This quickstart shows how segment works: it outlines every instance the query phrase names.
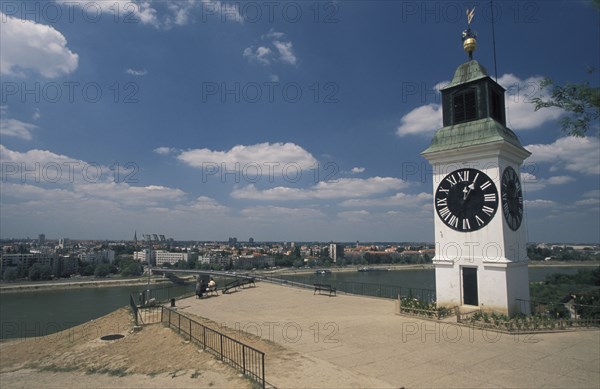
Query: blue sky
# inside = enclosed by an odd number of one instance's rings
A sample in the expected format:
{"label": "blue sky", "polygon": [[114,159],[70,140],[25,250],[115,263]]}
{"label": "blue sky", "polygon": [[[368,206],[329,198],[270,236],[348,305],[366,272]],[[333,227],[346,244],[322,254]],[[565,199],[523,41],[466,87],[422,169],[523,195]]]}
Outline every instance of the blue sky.
{"label": "blue sky", "polygon": [[[382,1],[319,2],[121,1],[1,2],[0,68],[2,80],[0,159],[2,163],[1,238],[34,236],[43,232],[50,238],[132,239],[133,233],[158,233],[178,239],[223,240],[230,236],[278,241],[433,241],[432,183],[427,163],[420,155],[442,123],[438,87],[449,81],[457,67],[467,59],[459,38],[466,25],[465,4],[477,4],[472,28],[480,34],[475,58],[494,76],[490,3]],[[560,110],[534,111],[529,99],[545,93],[537,84],[544,75],[560,83],[587,81],[598,86],[598,71],[588,75],[587,67],[599,68],[599,13],[588,1],[494,1],[498,80],[507,90],[507,120],[532,154],[521,171],[525,189],[527,234],[530,241],[598,242],[600,234],[600,147],[597,122],[588,138],[567,138],[559,130]]]}

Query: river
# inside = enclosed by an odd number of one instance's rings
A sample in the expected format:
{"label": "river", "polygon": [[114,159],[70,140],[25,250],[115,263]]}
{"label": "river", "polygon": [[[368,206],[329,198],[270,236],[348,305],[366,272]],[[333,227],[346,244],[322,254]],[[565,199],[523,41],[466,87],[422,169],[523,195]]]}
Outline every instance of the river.
{"label": "river", "polygon": [[[128,305],[130,294],[144,288],[140,286],[115,286],[117,287],[88,288],[12,293],[0,293],[0,339],[40,336],[54,333],[86,322]],[[323,276],[314,274],[288,275],[284,277],[292,280],[323,283],[332,282],[376,284],[401,286],[408,288],[435,289],[435,275],[433,269],[413,269],[409,270],[364,272],[334,272]],[[554,273],[575,274],[579,269],[591,267],[566,267],[529,267],[529,275],[532,282],[544,280],[546,275]],[[182,286],[179,290],[171,290],[171,296],[184,291]],[[159,289],[164,286],[154,286]]]}

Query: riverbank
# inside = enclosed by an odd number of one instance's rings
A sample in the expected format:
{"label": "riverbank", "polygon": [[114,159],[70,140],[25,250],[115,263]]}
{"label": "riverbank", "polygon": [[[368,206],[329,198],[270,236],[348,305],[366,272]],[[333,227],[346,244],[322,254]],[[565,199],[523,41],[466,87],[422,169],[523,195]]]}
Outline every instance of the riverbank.
{"label": "riverbank", "polygon": [[[45,282],[31,283],[3,283],[0,287],[0,293],[33,292],[52,290],[62,290],[86,288],[100,288],[111,287],[134,286],[142,286],[148,284],[148,278],[144,277],[139,278],[117,279],[97,279],[93,278],[74,281],[70,281],[61,280]],[[150,279],[150,284],[155,285],[160,284],[171,285],[171,280],[161,277],[154,277]]]}
{"label": "riverbank", "polygon": [[531,267],[596,267],[600,266],[600,262],[596,261],[553,261],[530,261],[528,266]]}
{"label": "riverbank", "polygon": [[[284,268],[273,270],[269,270],[262,272],[255,272],[261,274],[278,275],[276,274],[291,275],[314,274],[316,270],[329,270],[333,273],[338,273],[357,272],[359,268],[380,269],[388,269],[392,271],[434,269],[433,264],[430,263],[426,264],[387,264],[365,265],[355,265],[342,267],[316,268],[307,269],[303,268],[296,269],[290,268]],[[600,266],[600,262],[594,261],[570,261],[566,262],[562,261],[538,261],[534,262],[530,261],[528,265],[530,267],[596,267]]]}
{"label": "riverbank", "polygon": [[279,274],[286,275],[295,274],[299,275],[304,274],[313,274],[318,270],[329,270],[333,273],[334,272],[338,273],[357,272],[359,268],[380,269],[378,270],[385,269],[392,271],[411,270],[433,269],[433,264],[380,264],[376,265],[363,265],[357,266],[355,265],[343,267],[315,268],[308,268],[310,269],[300,268],[296,269],[292,268],[284,268],[273,270],[264,271],[264,273],[256,273],[261,274],[275,275]]}

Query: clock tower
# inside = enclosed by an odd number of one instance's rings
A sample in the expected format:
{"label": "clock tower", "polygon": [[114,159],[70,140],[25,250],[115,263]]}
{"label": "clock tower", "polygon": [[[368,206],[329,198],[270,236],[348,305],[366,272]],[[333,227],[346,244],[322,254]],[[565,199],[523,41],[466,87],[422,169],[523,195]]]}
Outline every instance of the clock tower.
{"label": "clock tower", "polygon": [[476,47],[476,36],[470,29],[472,10],[469,19],[469,29],[463,33],[463,46],[469,54],[469,60],[458,67],[451,82],[442,89],[443,127],[436,132],[430,145],[422,154],[433,166],[434,217],[436,254],[433,260],[436,278],[436,294],[438,306],[471,308],[478,307],[485,310],[512,315],[519,313],[529,314],[529,284],[522,188],[518,171],[523,162],[530,154],[521,144],[514,132],[506,127],[504,88],[489,77],[485,68],[471,57]]}

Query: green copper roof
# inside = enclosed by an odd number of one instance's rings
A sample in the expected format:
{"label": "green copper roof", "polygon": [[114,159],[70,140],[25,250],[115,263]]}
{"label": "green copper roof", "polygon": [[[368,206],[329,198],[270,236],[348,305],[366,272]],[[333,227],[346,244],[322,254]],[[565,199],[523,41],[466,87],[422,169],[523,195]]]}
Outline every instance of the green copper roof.
{"label": "green copper roof", "polygon": [[423,155],[432,153],[442,151],[489,143],[505,141],[519,148],[524,149],[514,132],[491,118],[487,118],[478,120],[467,122],[441,128],[436,132],[430,145],[426,150],[422,152]]}
{"label": "green copper roof", "polygon": [[451,82],[446,86],[441,89],[446,89],[462,84],[477,80],[483,78],[488,77],[488,73],[484,66],[480,64],[476,60],[472,60],[467,62],[460,65],[457,69]]}

